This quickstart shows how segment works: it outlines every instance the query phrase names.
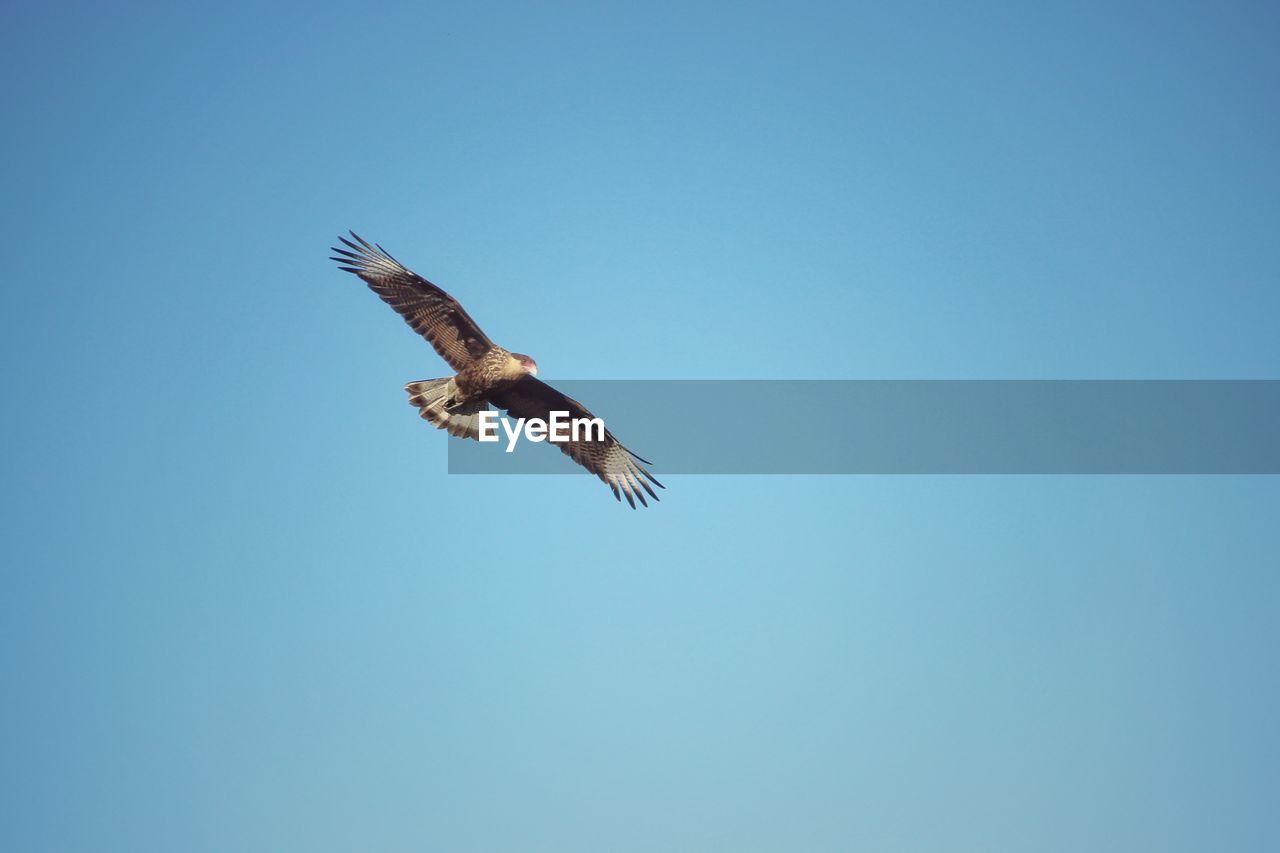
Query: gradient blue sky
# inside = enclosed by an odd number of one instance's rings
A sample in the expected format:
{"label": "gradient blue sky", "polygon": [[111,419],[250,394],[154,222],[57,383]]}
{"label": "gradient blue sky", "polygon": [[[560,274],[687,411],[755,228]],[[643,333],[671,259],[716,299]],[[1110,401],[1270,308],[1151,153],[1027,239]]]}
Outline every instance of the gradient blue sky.
{"label": "gradient blue sky", "polygon": [[443,374],[440,362],[383,304],[325,259],[334,234],[354,227],[459,296],[495,339],[537,357],[544,378],[1275,378],[1280,356],[1279,18],[1272,3],[1112,4],[570,4],[344,5],[10,4],[4,15],[2,180],[6,299],[0,679],[0,849],[20,851],[890,851],[1275,850],[1280,843],[1278,480],[1264,477],[674,477],[660,507],[633,514],[587,478],[446,476],[444,442],[403,401],[403,382]]}

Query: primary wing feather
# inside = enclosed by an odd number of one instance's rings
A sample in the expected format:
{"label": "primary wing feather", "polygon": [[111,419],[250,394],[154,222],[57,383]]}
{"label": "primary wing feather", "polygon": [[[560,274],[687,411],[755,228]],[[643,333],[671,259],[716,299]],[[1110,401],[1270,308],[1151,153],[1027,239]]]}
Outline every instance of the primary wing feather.
{"label": "primary wing feather", "polygon": [[[578,440],[552,443],[577,463],[609,485],[618,501],[625,497],[633,509],[637,498],[646,507],[645,492],[655,500],[659,500],[650,483],[665,489],[641,463],[646,462],[624,447],[607,429],[603,441]],[[593,418],[592,414],[580,403],[532,376],[525,376],[511,385],[489,394],[489,400],[515,417],[549,419],[551,411],[567,411],[570,418]]]}
{"label": "primary wing feather", "polygon": [[356,274],[381,298],[406,320],[411,327],[426,339],[454,370],[461,371],[484,355],[494,345],[457,301],[442,289],[403,266],[378,245],[369,243],[351,231],[355,242],[339,237],[347,249],[332,247],[337,256],[331,258],[339,263],[341,269]]}

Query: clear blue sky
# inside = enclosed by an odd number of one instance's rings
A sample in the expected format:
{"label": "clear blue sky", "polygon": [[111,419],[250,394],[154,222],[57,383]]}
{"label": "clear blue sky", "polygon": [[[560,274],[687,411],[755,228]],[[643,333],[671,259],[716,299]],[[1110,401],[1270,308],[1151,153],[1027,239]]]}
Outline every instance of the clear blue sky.
{"label": "clear blue sky", "polygon": [[1272,3],[1118,4],[628,4],[319,5],[23,4],[6,9],[0,187],[6,241],[0,647],[0,849],[19,851],[1134,851],[1275,850],[1280,842],[1280,693],[1273,656],[1280,645],[1279,481],[1263,477],[674,477],[660,507],[633,514],[587,478],[446,476],[444,441],[404,403],[403,382],[443,374],[440,361],[384,305],[325,258],[335,234],[353,227],[459,296],[495,339],[537,358],[544,378],[1277,378],[1280,284],[1280,20]]}

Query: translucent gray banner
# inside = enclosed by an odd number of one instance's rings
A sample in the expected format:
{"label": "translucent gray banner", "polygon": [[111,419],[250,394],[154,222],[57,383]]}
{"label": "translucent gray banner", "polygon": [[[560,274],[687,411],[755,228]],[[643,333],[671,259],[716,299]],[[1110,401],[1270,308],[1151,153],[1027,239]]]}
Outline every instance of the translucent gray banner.
{"label": "translucent gray banner", "polygon": [[[651,461],[655,475],[675,474],[1280,474],[1280,380],[940,381],[698,380],[565,380],[552,384],[590,409],[630,449]],[[554,446],[520,440],[510,454],[502,430],[500,443],[449,440],[449,472],[463,474],[545,474],[582,472]]]}

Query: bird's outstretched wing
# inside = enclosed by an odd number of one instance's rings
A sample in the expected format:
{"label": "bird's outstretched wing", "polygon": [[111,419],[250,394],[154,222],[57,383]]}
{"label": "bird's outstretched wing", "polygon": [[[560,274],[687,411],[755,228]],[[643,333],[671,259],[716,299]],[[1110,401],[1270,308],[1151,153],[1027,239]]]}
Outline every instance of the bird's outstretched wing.
{"label": "bird's outstretched wing", "polygon": [[[552,443],[577,463],[596,475],[611,487],[617,499],[625,498],[634,510],[637,497],[642,505],[647,506],[644,492],[657,501],[657,496],[649,483],[665,489],[640,463],[648,463],[628,450],[606,429],[603,441],[580,440]],[[549,421],[551,411],[567,411],[570,418],[593,418],[592,414],[581,404],[532,376],[526,375],[511,385],[488,395],[491,402],[518,418],[538,418]]]}
{"label": "bird's outstretched wing", "polygon": [[425,338],[455,371],[461,371],[484,355],[494,345],[455,299],[435,285],[404,267],[378,245],[369,243],[350,231],[355,242],[339,237],[348,249],[332,247],[337,256],[330,258],[339,263],[341,269],[356,274],[381,298],[405,319],[410,326]]}

